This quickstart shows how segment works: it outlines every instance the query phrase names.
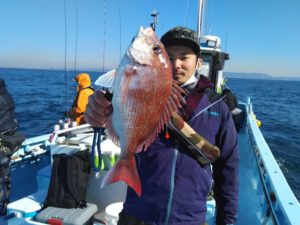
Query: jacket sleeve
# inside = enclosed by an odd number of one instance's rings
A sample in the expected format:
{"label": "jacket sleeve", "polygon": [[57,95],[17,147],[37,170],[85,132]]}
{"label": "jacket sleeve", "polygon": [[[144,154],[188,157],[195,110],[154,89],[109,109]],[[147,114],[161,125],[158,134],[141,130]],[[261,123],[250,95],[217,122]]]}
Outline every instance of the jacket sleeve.
{"label": "jacket sleeve", "polygon": [[237,139],[237,135],[232,116],[224,102],[223,106],[221,103],[222,114],[221,123],[216,139],[216,144],[220,149],[221,153],[221,157],[216,161],[213,164],[214,192],[214,196],[216,201],[217,210],[216,225],[234,224],[237,219],[238,203],[239,181],[239,152]]}

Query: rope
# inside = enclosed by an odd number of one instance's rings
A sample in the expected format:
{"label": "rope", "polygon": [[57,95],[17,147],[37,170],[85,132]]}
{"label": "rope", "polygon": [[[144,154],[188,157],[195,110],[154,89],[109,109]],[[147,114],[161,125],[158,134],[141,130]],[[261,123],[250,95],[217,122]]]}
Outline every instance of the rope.
{"label": "rope", "polygon": [[101,146],[101,136],[104,132],[104,129],[102,128],[94,128],[94,134],[92,146],[91,153],[91,164],[95,172],[99,172],[101,170],[102,164]]}

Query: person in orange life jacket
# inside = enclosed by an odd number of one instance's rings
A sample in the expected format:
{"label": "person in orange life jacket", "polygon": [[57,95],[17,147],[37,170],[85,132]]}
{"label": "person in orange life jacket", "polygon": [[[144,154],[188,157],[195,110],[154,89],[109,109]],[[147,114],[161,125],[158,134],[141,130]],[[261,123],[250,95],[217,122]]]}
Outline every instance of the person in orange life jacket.
{"label": "person in orange life jacket", "polygon": [[74,100],[71,111],[69,113],[70,118],[74,119],[77,123],[79,125],[84,124],[86,123],[83,115],[86,109],[86,107],[88,103],[89,96],[93,94],[95,90],[94,89],[91,85],[91,81],[90,76],[86,73],[79,73],[75,78],[76,83],[77,81],[77,94],[75,99]]}
{"label": "person in orange life jacket", "polygon": [[[232,117],[227,105],[222,101],[220,101],[191,121],[192,117],[211,104],[206,91],[208,89],[212,90],[212,85],[206,77],[197,73],[197,68],[201,67],[200,48],[196,32],[184,27],[177,27],[168,31],[162,36],[161,41],[165,46],[171,61],[174,78],[182,88],[186,89],[189,93],[186,99],[186,105],[181,115],[192,128],[212,144],[218,146],[221,152],[220,158],[210,165],[202,165],[189,154],[185,144],[180,142],[177,136],[171,134],[170,139],[166,139],[162,132],[146,151],[136,154],[137,167],[142,187],[142,194],[140,198],[129,186],[127,190],[127,194],[122,211],[119,216],[118,225],[127,225],[131,224],[142,225],[160,225],[164,224],[189,225],[206,225],[206,204],[207,198],[214,180],[214,195],[217,207],[216,220],[216,225],[234,224],[237,219],[237,214],[239,183],[238,177],[239,167],[239,155],[236,132]],[[113,110],[111,102],[106,99],[103,91],[96,91],[90,98],[85,115],[86,121],[94,127],[105,127],[105,118],[111,114]]]}

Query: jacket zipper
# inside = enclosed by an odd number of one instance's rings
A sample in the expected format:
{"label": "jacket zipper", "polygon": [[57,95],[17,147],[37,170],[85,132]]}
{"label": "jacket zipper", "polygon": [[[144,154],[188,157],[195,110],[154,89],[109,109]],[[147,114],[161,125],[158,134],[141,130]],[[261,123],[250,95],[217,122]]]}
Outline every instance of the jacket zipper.
{"label": "jacket zipper", "polygon": [[167,207],[167,211],[165,219],[164,225],[166,225],[170,222],[169,221],[171,210],[172,203],[174,190],[175,178],[176,164],[178,155],[178,151],[179,150],[175,149],[174,150],[172,165],[171,175],[170,184],[170,189],[168,201]]}

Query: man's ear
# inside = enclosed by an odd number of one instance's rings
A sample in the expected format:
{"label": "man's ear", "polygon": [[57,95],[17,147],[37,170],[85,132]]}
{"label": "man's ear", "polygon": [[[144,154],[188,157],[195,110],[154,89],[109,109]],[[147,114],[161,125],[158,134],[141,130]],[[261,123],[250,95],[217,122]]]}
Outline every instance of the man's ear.
{"label": "man's ear", "polygon": [[199,68],[202,66],[203,62],[204,61],[200,58],[198,58],[197,61],[196,67]]}

